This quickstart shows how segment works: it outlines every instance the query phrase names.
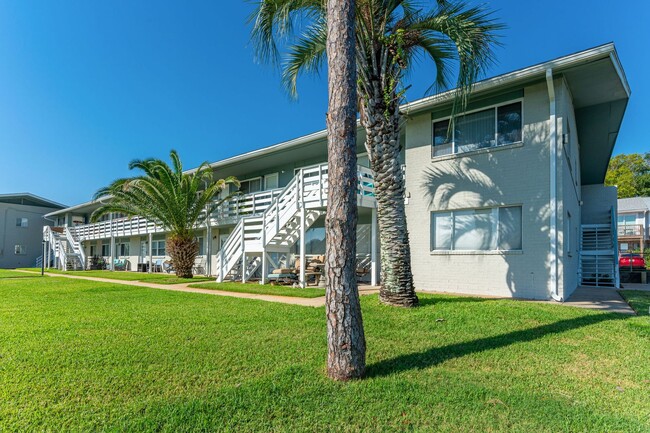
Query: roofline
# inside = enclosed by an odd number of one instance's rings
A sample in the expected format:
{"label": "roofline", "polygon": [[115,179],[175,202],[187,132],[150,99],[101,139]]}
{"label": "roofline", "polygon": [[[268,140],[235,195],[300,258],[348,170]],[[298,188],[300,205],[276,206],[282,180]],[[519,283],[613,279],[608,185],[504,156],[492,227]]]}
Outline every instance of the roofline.
{"label": "roofline", "polygon": [[[479,81],[472,87],[472,94],[484,92],[503,85],[509,85],[532,80],[538,76],[543,77],[549,67],[555,73],[580,64],[606,58],[610,58],[629,99],[631,92],[613,41],[605,44],[557,58],[528,67]],[[327,129],[319,131],[289,140],[210,163],[207,165],[213,169],[267,155],[279,151],[291,148],[318,140],[327,138]],[[455,97],[456,88],[441,93],[400,105],[400,111],[410,114],[428,109],[434,105],[450,101]],[[78,205],[64,210],[71,211],[92,204],[94,200]],[[184,171],[184,173],[194,173],[199,167]],[[54,212],[45,216],[60,213]],[[359,128],[360,121],[356,120]]]}
{"label": "roofline", "polygon": [[41,197],[31,193],[10,193],[8,194],[0,194],[0,199],[4,198],[23,197],[28,197],[33,199],[42,201],[58,207],[61,207],[62,209],[66,208],[66,205]]}
{"label": "roofline", "polygon": [[[602,58],[610,58],[625,90],[629,98],[631,91],[619,59],[613,41],[599,46],[557,58],[528,67],[480,81],[473,86],[472,93],[480,93],[502,85],[511,84],[522,81],[528,81],[538,75],[543,76],[550,67],[555,71],[564,69]],[[296,146],[327,137],[327,129],[319,131],[293,139],[224,159],[209,164],[210,168],[215,168],[243,161],[250,158],[263,156],[279,150],[289,149]],[[455,96],[456,89],[452,89],[442,93],[420,99],[400,106],[400,111],[411,113],[424,110],[434,105],[452,100]],[[197,170],[195,168],[187,171],[188,174]],[[360,120],[356,124],[360,126]]]}
{"label": "roofline", "polygon": [[99,202],[106,197],[103,197],[98,200],[93,200],[76,205],[55,211],[44,215],[44,217],[48,217],[65,213],[72,211],[91,205],[95,204]]}
{"label": "roofline", "polygon": [[[544,76],[547,69],[552,69],[554,73],[585,63],[604,58],[610,58],[628,97],[632,94],[613,42],[605,44],[554,59],[477,82],[472,89],[472,93],[483,92],[502,85],[513,84],[519,82],[530,81],[538,76]],[[452,100],[455,96],[456,88],[403,105],[399,109],[406,111],[420,111],[433,105]]]}

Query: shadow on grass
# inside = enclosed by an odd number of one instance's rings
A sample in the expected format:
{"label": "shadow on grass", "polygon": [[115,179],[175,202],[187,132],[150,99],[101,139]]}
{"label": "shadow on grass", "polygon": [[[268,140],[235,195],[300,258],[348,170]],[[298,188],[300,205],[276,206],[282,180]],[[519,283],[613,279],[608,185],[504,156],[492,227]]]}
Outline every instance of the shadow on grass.
{"label": "shadow on grass", "polygon": [[[463,296],[463,297],[456,296],[452,294],[447,294],[431,293],[422,292],[418,294],[433,295],[437,297],[419,297],[419,307],[434,306],[434,308],[436,304],[447,303],[474,303],[494,301],[498,301],[504,298],[487,298],[473,297],[469,296],[467,297]],[[436,296],[441,295],[443,296]]]}
{"label": "shadow on grass", "polygon": [[381,377],[404,371],[422,369],[434,366],[451,359],[458,358],[475,353],[506,347],[513,344],[532,341],[548,335],[556,334],[607,321],[625,319],[623,315],[608,313],[583,316],[536,327],[460,343],[452,344],[440,347],[433,347],[425,351],[403,355],[377,362],[368,366],[367,371],[367,377]]}

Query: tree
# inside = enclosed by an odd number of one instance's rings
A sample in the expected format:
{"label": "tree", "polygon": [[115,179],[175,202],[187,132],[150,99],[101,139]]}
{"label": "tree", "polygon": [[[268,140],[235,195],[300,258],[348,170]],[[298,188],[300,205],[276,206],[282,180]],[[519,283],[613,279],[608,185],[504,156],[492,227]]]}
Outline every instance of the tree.
{"label": "tree", "polygon": [[[357,84],[362,125],[366,131],[366,147],[375,179],[381,254],[381,278],[380,299],[387,304],[409,307],[418,304],[412,277],[409,239],[404,206],[405,185],[400,160],[400,129],[402,118],[399,108],[404,96],[403,82],[408,71],[418,58],[430,58],[436,67],[436,77],[432,89],[443,89],[448,87],[452,64],[458,62],[457,90],[452,115],[465,108],[473,84],[494,59],[492,48],[497,42],[496,32],[503,27],[493,20],[489,11],[483,7],[469,7],[462,3],[455,3],[439,0],[431,10],[425,11],[413,2],[405,0],[356,0],[356,46]],[[296,39],[288,48],[288,58],[283,67],[283,83],[290,93],[295,96],[298,76],[303,73],[318,73],[326,54],[327,20],[323,0],[260,0],[254,15],[253,37],[262,58],[277,58],[279,41],[292,34],[297,18],[306,17],[309,24],[302,27]]]}
{"label": "tree", "polygon": [[354,0],[327,0],[327,40],[326,45],[328,61],[328,111],[327,115],[328,147],[328,203],[326,215],[326,259],[327,267],[326,310],[328,342],[328,355],[327,370],[330,377],[336,380],[345,380],[362,377],[365,372],[365,341],[356,276],[356,233],[358,213],[356,200],[357,180],[356,135],[356,110],[357,100],[356,83],[354,19],[355,13]]}
{"label": "tree", "polygon": [[636,153],[632,154],[620,154],[610,160],[605,180],[605,185],[618,187],[618,198],[625,198],[641,196],[650,196],[650,151],[643,154]]}
{"label": "tree", "polygon": [[99,207],[90,217],[94,223],[101,217],[110,213],[120,213],[129,217],[140,216],[161,225],[168,231],[166,248],[171,258],[177,276],[181,278],[192,278],[192,270],[198,251],[198,241],[194,235],[194,231],[216,207],[229,197],[219,200],[213,200],[229,184],[240,185],[234,177],[215,180],[211,169],[207,162],[202,163],[197,169],[189,173],[183,173],[181,161],[176,151],[172,149],[170,156],[172,167],[160,159],[133,160],[129,165],[129,170],[140,170],[144,173],[140,176],[118,179],[95,193],[94,200],[110,196],[109,201]]}

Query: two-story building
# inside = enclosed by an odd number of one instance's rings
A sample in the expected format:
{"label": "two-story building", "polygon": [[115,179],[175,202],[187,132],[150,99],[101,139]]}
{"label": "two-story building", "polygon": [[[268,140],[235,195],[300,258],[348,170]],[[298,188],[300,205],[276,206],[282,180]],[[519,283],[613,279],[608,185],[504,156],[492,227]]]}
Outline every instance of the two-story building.
{"label": "two-story building", "polygon": [[[454,90],[403,105],[402,157],[405,172],[407,221],[410,233],[414,277],[417,289],[540,299],[565,299],[580,285],[617,286],[616,248],[616,189],[603,186],[605,174],[631,92],[613,44],[607,44],[481,81],[475,85],[468,111],[450,119]],[[202,264],[196,269],[218,278],[245,280],[258,277],[264,280],[270,268],[325,251],[324,214],[327,204],[327,159],[326,130],[210,164],[219,177],[234,175],[242,181],[241,195],[216,210],[204,227],[197,227]],[[90,225],[87,218],[99,204],[90,202],[49,214],[64,228],[60,234],[45,233],[53,254],[62,251],[62,267],[71,262],[84,263],[88,255],[128,259],[132,271],[140,263],[157,263],[165,258],[165,228],[141,218],[124,219],[118,216]],[[359,262],[369,263],[371,283],[377,283],[379,258],[373,176],[364,147],[364,134],[360,128],[357,140],[359,225],[358,238]]]}
{"label": "two-story building", "polygon": [[618,247],[620,252],[645,252],[650,246],[650,197],[633,197],[633,198],[618,199],[618,214],[617,218],[618,228]]}
{"label": "two-story building", "polygon": [[0,268],[30,267],[35,265],[38,257],[42,257],[43,251],[42,239],[43,227],[52,225],[51,221],[45,220],[42,216],[56,210],[65,209],[64,205],[55,202],[29,193],[9,193],[0,195]]}

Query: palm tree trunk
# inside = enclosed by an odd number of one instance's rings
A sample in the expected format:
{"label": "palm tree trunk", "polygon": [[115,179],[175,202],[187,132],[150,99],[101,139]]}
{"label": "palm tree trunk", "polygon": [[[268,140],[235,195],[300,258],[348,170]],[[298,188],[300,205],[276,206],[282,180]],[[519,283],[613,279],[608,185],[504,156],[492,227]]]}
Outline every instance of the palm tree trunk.
{"label": "palm tree trunk", "polygon": [[365,370],[365,341],[356,276],[356,229],[358,216],[356,198],[356,114],[357,110],[356,89],[355,40],[354,26],[355,8],[354,0],[328,0],[327,5],[328,36],[327,40],[329,105],[327,117],[328,141],[328,202],[326,218],[326,262],[327,276],[326,307],[328,346],[328,356],[327,369],[329,377],[336,380],[346,380],[363,377]]}
{"label": "palm tree trunk", "polygon": [[380,237],[381,273],[380,300],[386,304],[407,307],[418,306],[418,300],[414,286],[411,265],[410,245],[404,204],[405,192],[404,177],[400,162],[400,130],[399,126],[400,116],[397,106],[388,111],[384,109],[386,105],[382,97],[369,101],[364,105],[363,122],[366,132],[371,167],[375,175],[375,189],[376,193],[378,222]]}
{"label": "palm tree trunk", "polygon": [[198,253],[198,242],[193,237],[178,235],[170,235],[167,241],[167,248],[173,264],[176,275],[180,278],[192,278],[193,276],[192,270],[194,266],[195,260]]}

